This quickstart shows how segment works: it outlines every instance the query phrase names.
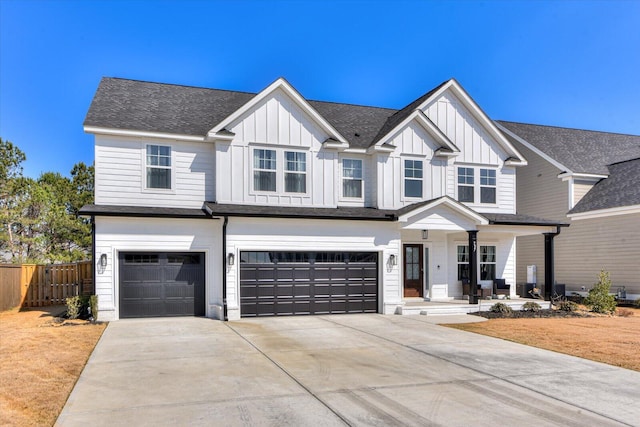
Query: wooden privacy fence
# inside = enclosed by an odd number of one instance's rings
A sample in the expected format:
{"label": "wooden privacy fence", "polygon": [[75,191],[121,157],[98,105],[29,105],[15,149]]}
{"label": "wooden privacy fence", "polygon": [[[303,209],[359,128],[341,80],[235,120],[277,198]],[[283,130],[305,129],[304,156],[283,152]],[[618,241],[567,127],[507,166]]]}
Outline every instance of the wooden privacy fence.
{"label": "wooden privacy fence", "polygon": [[32,264],[12,265],[0,265],[0,309],[5,309],[17,306],[28,307],[35,307],[64,304],[67,297],[79,295],[90,295],[94,293],[92,274],[92,261],[84,261],[79,263],[39,265]]}

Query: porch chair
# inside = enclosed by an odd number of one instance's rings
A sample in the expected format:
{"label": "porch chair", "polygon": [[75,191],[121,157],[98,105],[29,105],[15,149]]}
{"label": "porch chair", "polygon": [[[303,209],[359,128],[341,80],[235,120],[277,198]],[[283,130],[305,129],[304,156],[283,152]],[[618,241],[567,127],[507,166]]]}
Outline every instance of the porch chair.
{"label": "porch chair", "polygon": [[[477,284],[477,289],[475,295],[480,298],[484,298],[485,296],[489,296],[488,293],[488,289],[486,289],[482,288],[481,284]],[[463,290],[463,295],[470,295],[470,288],[471,288],[469,279],[462,279],[461,282],[462,282]]]}
{"label": "porch chair", "polygon": [[510,284],[506,284],[506,280],[504,279],[494,279],[493,282],[493,294],[496,295],[510,295]]}

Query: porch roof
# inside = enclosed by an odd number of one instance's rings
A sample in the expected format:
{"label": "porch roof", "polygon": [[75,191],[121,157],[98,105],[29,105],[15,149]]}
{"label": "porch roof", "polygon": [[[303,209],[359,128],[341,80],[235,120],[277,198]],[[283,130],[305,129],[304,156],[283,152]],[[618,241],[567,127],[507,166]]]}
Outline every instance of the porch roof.
{"label": "porch roof", "polygon": [[558,221],[549,219],[545,219],[527,215],[521,214],[486,213],[482,213],[481,215],[488,219],[490,225],[499,225],[534,226],[552,226],[569,227],[568,223]]}

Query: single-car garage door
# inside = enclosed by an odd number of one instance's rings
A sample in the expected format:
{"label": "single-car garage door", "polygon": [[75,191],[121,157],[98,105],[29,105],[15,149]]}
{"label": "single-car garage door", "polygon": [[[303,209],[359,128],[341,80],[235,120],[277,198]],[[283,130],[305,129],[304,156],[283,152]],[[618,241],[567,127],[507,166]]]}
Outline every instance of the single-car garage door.
{"label": "single-car garage door", "polygon": [[241,317],[285,315],[334,314],[341,313],[376,313],[378,304],[378,254],[374,252],[295,252],[245,251],[240,253],[240,269]]}
{"label": "single-car garage door", "polygon": [[204,254],[200,253],[120,253],[119,258],[119,301],[121,318],[142,317],[178,316],[205,316],[205,279]]}

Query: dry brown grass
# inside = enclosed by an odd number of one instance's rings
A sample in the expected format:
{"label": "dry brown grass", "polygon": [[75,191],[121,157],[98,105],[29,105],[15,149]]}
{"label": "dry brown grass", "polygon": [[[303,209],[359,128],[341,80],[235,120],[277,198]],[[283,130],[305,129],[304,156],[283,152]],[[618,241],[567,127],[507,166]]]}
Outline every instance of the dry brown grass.
{"label": "dry brown grass", "polygon": [[16,309],[0,312],[0,426],[35,426],[52,425],[62,409],[88,358],[107,324],[92,324],[82,321],[74,321],[62,326],[54,326],[53,317],[65,311],[63,306],[21,310]]}
{"label": "dry brown grass", "polygon": [[608,316],[584,318],[572,318],[492,319],[485,322],[447,326],[467,331],[483,334],[553,351],[572,355],[629,369],[640,371],[640,309],[624,308],[620,316]]}

